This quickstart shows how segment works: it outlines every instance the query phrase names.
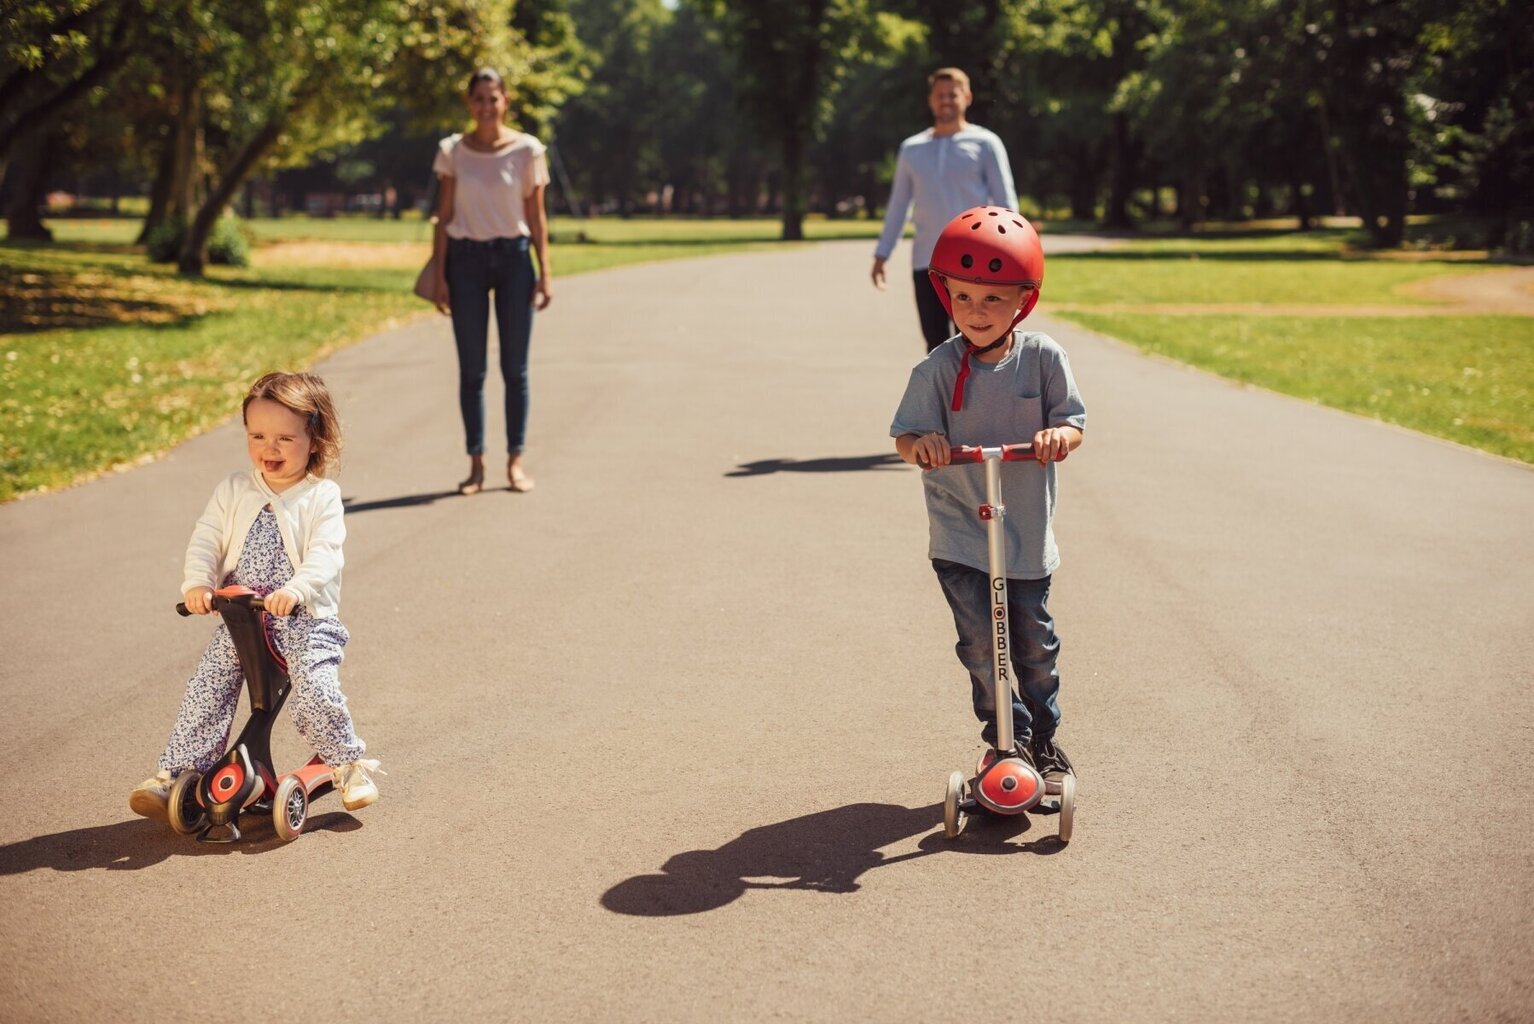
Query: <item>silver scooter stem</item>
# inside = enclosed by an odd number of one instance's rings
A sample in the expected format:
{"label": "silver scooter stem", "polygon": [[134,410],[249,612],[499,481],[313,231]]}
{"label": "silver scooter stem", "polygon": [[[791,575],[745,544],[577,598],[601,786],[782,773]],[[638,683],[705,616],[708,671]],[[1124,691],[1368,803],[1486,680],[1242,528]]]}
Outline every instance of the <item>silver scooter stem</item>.
{"label": "silver scooter stem", "polygon": [[1005,755],[1010,753],[1014,744],[1014,731],[1010,666],[1010,643],[1004,526],[1005,506],[1002,497],[1000,471],[1003,454],[1002,447],[983,447],[982,452],[985,470],[987,498],[987,525],[993,648],[993,695],[997,724],[996,749]]}

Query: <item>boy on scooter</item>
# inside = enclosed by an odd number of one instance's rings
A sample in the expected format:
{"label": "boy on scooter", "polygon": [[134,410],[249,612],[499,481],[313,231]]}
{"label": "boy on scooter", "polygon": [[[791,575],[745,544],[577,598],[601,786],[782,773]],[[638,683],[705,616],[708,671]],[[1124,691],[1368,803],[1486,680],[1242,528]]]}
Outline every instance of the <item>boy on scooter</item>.
{"label": "boy on scooter", "polygon": [[[1082,443],[1086,416],[1065,351],[1046,334],[1016,330],[1039,299],[1045,259],[1036,232],[1018,212],[996,207],[976,207],[954,218],[942,232],[933,253],[929,271],[938,294],[960,333],[937,347],[914,368],[890,429],[901,459],[928,469],[950,465],[950,446],[997,446],[1031,441],[1037,463],[1013,462],[1002,465],[1008,616],[1011,634],[1011,660],[1020,693],[1011,693],[1017,756],[1033,764],[1041,775],[1074,772],[1055,736],[1061,717],[1057,701],[1059,641],[1047,605],[1051,576],[1060,561],[1051,526],[1058,489],[1054,464]],[[971,676],[973,705],[986,745],[994,750],[997,738],[987,531],[976,510],[987,503],[983,465],[976,463],[922,474],[931,537],[928,554],[956,621],[958,659]]]}

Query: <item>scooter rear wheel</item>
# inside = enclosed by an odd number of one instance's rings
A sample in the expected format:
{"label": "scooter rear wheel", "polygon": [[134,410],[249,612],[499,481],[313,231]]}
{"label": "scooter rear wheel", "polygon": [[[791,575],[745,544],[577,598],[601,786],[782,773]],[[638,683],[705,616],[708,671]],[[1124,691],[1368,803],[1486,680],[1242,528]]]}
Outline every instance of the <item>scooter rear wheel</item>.
{"label": "scooter rear wheel", "polygon": [[967,813],[963,810],[961,805],[964,799],[966,782],[964,774],[956,769],[949,777],[945,794],[944,811],[944,831],[947,838],[956,838],[963,830],[967,822]]}
{"label": "scooter rear wheel", "polygon": [[301,833],[307,818],[308,802],[307,792],[299,779],[290,776],[278,785],[272,804],[273,821],[277,837],[286,842],[296,839]]}
{"label": "scooter rear wheel", "polygon": [[201,774],[195,771],[187,771],[177,777],[169,792],[167,802],[167,817],[170,825],[177,832],[185,835],[199,833],[207,824],[206,810],[196,801]]}
{"label": "scooter rear wheel", "polygon": [[1066,774],[1061,777],[1062,792],[1059,799],[1058,838],[1062,844],[1069,842],[1072,834],[1075,798],[1076,792],[1076,781],[1074,775]]}

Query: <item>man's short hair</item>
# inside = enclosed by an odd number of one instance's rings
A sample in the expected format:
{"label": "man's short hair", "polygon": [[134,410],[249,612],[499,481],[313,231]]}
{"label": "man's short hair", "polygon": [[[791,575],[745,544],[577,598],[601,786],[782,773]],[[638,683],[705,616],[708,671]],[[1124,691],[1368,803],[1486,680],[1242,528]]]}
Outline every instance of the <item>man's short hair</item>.
{"label": "man's short hair", "polygon": [[928,79],[930,91],[939,81],[948,80],[956,81],[963,88],[966,93],[972,93],[971,83],[968,76],[963,70],[956,67],[943,67],[933,72]]}

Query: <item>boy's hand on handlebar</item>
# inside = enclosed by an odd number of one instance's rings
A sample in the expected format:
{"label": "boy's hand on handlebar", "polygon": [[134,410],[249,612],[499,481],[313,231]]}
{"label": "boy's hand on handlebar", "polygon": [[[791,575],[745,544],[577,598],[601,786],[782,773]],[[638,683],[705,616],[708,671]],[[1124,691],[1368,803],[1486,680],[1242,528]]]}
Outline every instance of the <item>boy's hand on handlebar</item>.
{"label": "boy's hand on handlebar", "polygon": [[912,447],[912,456],[917,465],[925,469],[933,469],[948,465],[951,460],[950,443],[942,432],[933,432],[917,438]]}
{"label": "boy's hand on handlebar", "polygon": [[186,591],[183,596],[185,605],[190,613],[198,615],[210,614],[212,610],[213,591],[206,587],[195,587]]}
{"label": "boy's hand on handlebar", "polygon": [[279,616],[288,616],[299,603],[298,596],[291,591],[284,589],[280,589],[264,597],[264,606],[267,613]]}
{"label": "boy's hand on handlebar", "polygon": [[1041,464],[1064,460],[1074,446],[1073,442],[1079,443],[1080,433],[1073,427],[1053,427],[1040,430],[1034,436],[1032,443],[1034,455]]}

